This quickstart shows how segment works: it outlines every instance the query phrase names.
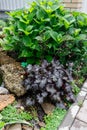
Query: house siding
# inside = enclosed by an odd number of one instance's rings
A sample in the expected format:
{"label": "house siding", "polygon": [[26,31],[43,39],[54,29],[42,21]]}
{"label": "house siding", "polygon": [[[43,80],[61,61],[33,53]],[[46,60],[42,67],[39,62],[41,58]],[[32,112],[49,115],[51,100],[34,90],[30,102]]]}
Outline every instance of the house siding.
{"label": "house siding", "polygon": [[[35,0],[0,0],[0,11],[8,11],[17,9],[29,6],[28,2],[32,3],[31,2]],[[76,10],[81,11],[82,9],[82,4],[83,6],[82,2],[83,4],[85,0],[84,1],[82,0],[63,0],[63,4],[66,6],[64,7],[70,10]]]}
{"label": "house siding", "polygon": [[8,11],[17,9],[29,6],[29,1],[30,3],[34,0],[0,0],[0,10],[3,11]]}

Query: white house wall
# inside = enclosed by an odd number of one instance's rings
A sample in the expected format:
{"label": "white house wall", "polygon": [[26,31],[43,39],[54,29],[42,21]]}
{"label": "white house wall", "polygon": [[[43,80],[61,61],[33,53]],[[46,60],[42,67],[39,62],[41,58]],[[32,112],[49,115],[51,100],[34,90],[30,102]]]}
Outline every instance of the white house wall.
{"label": "white house wall", "polygon": [[6,11],[13,10],[25,7],[27,7],[29,2],[32,2],[34,0],[0,0],[0,10],[2,11]]}

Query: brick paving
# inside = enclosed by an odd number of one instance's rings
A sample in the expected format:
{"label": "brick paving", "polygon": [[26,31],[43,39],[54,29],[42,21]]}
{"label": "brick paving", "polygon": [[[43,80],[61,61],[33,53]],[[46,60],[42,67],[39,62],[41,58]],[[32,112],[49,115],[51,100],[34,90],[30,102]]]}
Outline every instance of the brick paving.
{"label": "brick paving", "polygon": [[82,87],[82,88],[80,92],[77,97],[76,101],[70,108],[65,117],[63,121],[58,129],[59,130],[87,130],[87,80],[86,80]]}

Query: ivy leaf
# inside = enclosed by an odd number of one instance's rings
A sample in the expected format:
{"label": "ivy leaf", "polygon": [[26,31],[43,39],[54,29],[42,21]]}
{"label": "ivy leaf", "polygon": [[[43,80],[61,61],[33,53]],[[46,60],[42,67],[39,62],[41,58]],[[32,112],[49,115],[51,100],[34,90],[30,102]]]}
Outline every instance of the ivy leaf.
{"label": "ivy leaf", "polygon": [[76,37],[81,31],[81,29],[75,29],[74,34]]}
{"label": "ivy leaf", "polygon": [[44,38],[43,36],[44,41],[48,41],[46,40],[50,39],[50,31],[49,30],[44,33]]}
{"label": "ivy leaf", "polygon": [[24,36],[23,38],[23,42],[26,48],[27,47],[31,47],[32,46],[32,42],[30,37],[28,36]]}
{"label": "ivy leaf", "polygon": [[52,7],[53,12],[54,11],[56,10],[61,6],[59,4],[54,4]]}
{"label": "ivy leaf", "polygon": [[44,18],[44,12],[40,9],[38,9],[36,13],[36,15],[39,20]]}
{"label": "ivy leaf", "polygon": [[48,43],[47,46],[50,50],[52,46],[52,43]]}
{"label": "ivy leaf", "polygon": [[3,50],[13,50],[14,49],[14,45],[12,44],[6,43],[8,44],[2,44]]}
{"label": "ivy leaf", "polygon": [[26,50],[22,50],[22,51],[19,57],[32,57],[33,56],[32,52],[27,50],[26,52]]}
{"label": "ivy leaf", "polygon": [[6,122],[0,121],[0,129],[2,129],[4,127],[5,123]]}
{"label": "ivy leaf", "polygon": [[34,64],[35,63],[35,59],[33,58],[28,58],[27,61],[28,64]]}
{"label": "ivy leaf", "polygon": [[28,27],[27,25],[26,31],[31,31],[33,28],[32,24],[31,26],[30,24]]}
{"label": "ivy leaf", "polygon": [[33,26],[31,26],[31,25],[27,27],[27,25],[21,22],[18,22],[17,26],[18,24],[18,31],[21,31],[22,32],[27,36],[32,33],[32,30]]}
{"label": "ivy leaf", "polygon": [[3,117],[0,113],[0,119],[1,121]]}
{"label": "ivy leaf", "polygon": [[51,62],[53,58],[53,57],[49,55],[45,55],[47,56],[45,57],[48,62]]}
{"label": "ivy leaf", "polygon": [[41,41],[42,43],[43,40],[41,36],[37,36],[34,38],[38,41]]}
{"label": "ivy leaf", "polygon": [[52,30],[50,32],[51,37],[57,42],[59,41],[57,39],[58,33]]}

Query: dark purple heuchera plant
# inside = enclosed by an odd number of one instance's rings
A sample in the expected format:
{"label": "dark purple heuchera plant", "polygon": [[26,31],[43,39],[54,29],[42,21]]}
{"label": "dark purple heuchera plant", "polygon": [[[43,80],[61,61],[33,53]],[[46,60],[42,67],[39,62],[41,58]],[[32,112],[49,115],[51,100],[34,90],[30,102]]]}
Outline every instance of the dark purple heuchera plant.
{"label": "dark purple heuchera plant", "polygon": [[72,102],[76,101],[75,100],[74,95],[72,91],[72,86],[70,85],[73,79],[72,80],[71,71],[72,64],[69,68],[69,70],[64,69],[64,66],[60,64],[60,62],[56,59],[54,58],[50,63],[45,60],[42,61],[41,65],[33,65],[29,64],[26,69],[26,75],[23,84],[27,91],[28,97],[27,95],[26,101],[26,105],[28,106],[35,105],[35,103],[37,103],[42,104],[44,101],[49,100],[58,107],[65,108],[65,101]]}

